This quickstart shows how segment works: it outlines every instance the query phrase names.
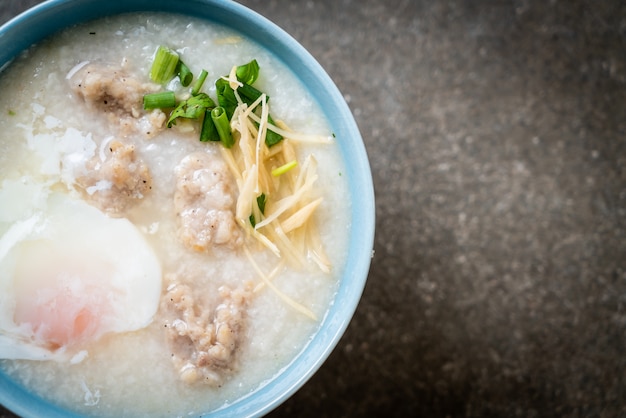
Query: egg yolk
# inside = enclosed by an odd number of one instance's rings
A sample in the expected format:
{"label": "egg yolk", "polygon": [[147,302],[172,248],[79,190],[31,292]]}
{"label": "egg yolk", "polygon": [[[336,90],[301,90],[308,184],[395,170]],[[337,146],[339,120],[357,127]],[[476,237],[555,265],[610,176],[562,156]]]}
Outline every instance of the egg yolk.
{"label": "egg yolk", "polygon": [[101,301],[93,301],[93,291],[86,294],[77,294],[75,290],[69,289],[48,288],[37,292],[29,297],[22,297],[18,299],[14,315],[14,322],[18,325],[29,325],[39,343],[51,349],[56,349],[62,347],[69,347],[89,341],[96,337],[100,328],[100,321],[105,313]]}

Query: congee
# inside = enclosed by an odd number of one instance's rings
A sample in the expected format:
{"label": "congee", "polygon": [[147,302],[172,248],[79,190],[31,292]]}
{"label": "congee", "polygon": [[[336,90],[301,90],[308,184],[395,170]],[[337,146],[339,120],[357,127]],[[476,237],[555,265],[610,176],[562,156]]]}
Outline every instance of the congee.
{"label": "congee", "polygon": [[40,396],[75,413],[96,416],[180,416],[220,409],[259,388],[283,370],[311,340],[332,303],[345,262],[350,224],[347,185],[335,137],[321,110],[298,79],[281,61],[253,41],[228,28],[176,14],[133,13],[94,21],[64,31],[24,52],[1,73],[0,138],[0,360],[2,371]]}

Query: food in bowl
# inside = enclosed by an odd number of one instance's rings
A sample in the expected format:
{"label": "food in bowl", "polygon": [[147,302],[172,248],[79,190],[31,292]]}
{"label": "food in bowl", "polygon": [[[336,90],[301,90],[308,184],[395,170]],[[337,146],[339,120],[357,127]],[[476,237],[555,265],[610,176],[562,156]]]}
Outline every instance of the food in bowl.
{"label": "food in bowl", "polygon": [[34,393],[72,412],[96,416],[172,416],[205,413],[233,403],[267,383],[291,363],[315,334],[333,302],[346,261],[351,224],[350,192],[336,141],[322,110],[298,79],[280,60],[241,33],[207,21],[166,13],[132,13],[100,19],[67,29],[27,50],[1,74],[0,137],[0,353],[2,370]]}

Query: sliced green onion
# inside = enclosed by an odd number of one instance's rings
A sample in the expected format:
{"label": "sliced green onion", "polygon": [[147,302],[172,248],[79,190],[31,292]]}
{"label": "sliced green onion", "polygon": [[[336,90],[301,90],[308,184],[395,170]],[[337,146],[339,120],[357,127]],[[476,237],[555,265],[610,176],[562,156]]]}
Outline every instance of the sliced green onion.
{"label": "sliced green onion", "polygon": [[[283,140],[283,136],[269,129],[267,129],[266,133],[265,142],[268,148],[278,143]],[[272,116],[268,114],[268,122],[272,125],[276,126],[275,122],[274,121],[271,117]]]}
{"label": "sliced green onion", "polygon": [[175,71],[179,78],[181,82],[182,86],[186,87],[190,85],[193,79],[193,75],[191,71],[187,65],[181,60],[179,60]]}
{"label": "sliced green onion", "polygon": [[257,197],[257,204],[261,213],[264,214],[266,203],[266,195],[263,193]]}
{"label": "sliced green onion", "polygon": [[199,119],[207,109],[211,109],[216,106],[214,102],[206,93],[201,93],[195,96],[191,96],[188,100],[180,102],[171,114],[167,124],[168,128],[169,127],[176,123],[176,118]]}
{"label": "sliced green onion", "polygon": [[[256,200],[258,208],[259,208],[260,214],[264,214],[265,207],[266,203],[266,196],[263,192],[261,195],[257,196]],[[253,228],[256,224],[256,219],[254,213],[253,213],[249,216],[249,220]]]}
{"label": "sliced green onion", "polygon": [[195,96],[199,93],[208,75],[207,71],[203,69],[196,80],[193,86],[192,87],[191,94]]}
{"label": "sliced green onion", "polygon": [[207,110],[204,115],[200,135],[200,142],[216,141],[220,141],[220,137],[214,122],[211,116],[211,111]]}
{"label": "sliced green onion", "polygon": [[297,166],[297,160],[293,160],[289,162],[279,167],[278,167],[271,171],[272,176],[276,177],[281,175],[284,174]]}
{"label": "sliced green onion", "polygon": [[164,84],[170,81],[174,77],[179,60],[179,56],[176,52],[169,48],[164,46],[159,46],[156,52],[154,60],[150,72],[150,78],[157,83]]}
{"label": "sliced green onion", "polygon": [[174,91],[165,91],[163,92],[152,93],[144,95],[143,100],[143,105],[145,110],[154,109],[172,108],[176,106],[176,99]]}
{"label": "sliced green onion", "polygon": [[238,105],[238,102],[233,90],[229,85],[229,82],[222,78],[218,78],[215,83],[218,103],[226,112],[228,119],[230,120],[235,110]]}
{"label": "sliced green onion", "polygon": [[234,144],[234,138],[233,140],[230,124],[226,112],[224,108],[220,106],[214,108],[211,112],[211,117],[214,123],[222,143],[226,148],[231,148]]}
{"label": "sliced green onion", "polygon": [[238,66],[236,69],[236,74],[238,81],[247,84],[253,84],[257,80],[259,73],[260,68],[256,59],[254,59],[246,64]]}
{"label": "sliced green onion", "polygon": [[[256,101],[263,93],[257,89],[248,84],[243,83],[243,85],[238,87],[237,91],[242,99],[246,104],[250,105]],[[266,95],[266,101],[269,101],[269,96]]]}
{"label": "sliced green onion", "polygon": [[[218,78],[215,83],[218,102],[225,110],[229,119],[232,118],[235,109],[238,105],[238,102],[233,90],[228,81],[222,78]],[[241,99],[248,105],[252,105],[263,93],[257,89],[245,83],[236,89]],[[266,95],[268,101],[270,97]]]}

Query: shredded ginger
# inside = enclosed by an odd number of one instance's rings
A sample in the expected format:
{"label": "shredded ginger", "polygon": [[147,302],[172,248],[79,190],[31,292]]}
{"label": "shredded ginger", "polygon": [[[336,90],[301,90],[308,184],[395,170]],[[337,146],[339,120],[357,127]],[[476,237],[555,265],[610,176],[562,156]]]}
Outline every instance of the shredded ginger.
{"label": "shredded ginger", "polygon": [[[322,246],[314,215],[324,198],[318,196],[314,187],[317,177],[317,163],[313,155],[309,154],[300,162],[298,146],[300,142],[330,143],[330,138],[311,135],[294,134],[283,123],[276,121],[276,126],[268,123],[269,109],[267,98],[265,94],[248,107],[234,91],[239,103],[231,119],[231,129],[237,145],[229,149],[222,147],[222,153],[238,185],[239,195],[236,205],[236,219],[243,229],[261,245],[267,248],[279,258],[295,268],[303,268],[312,264],[326,273],[330,272],[331,264]],[[278,132],[285,138],[279,143],[267,148],[265,141],[268,129]],[[263,212],[259,206],[257,197],[265,194],[266,202]],[[279,175],[271,175],[274,170],[287,165],[289,170],[279,170]]]}

